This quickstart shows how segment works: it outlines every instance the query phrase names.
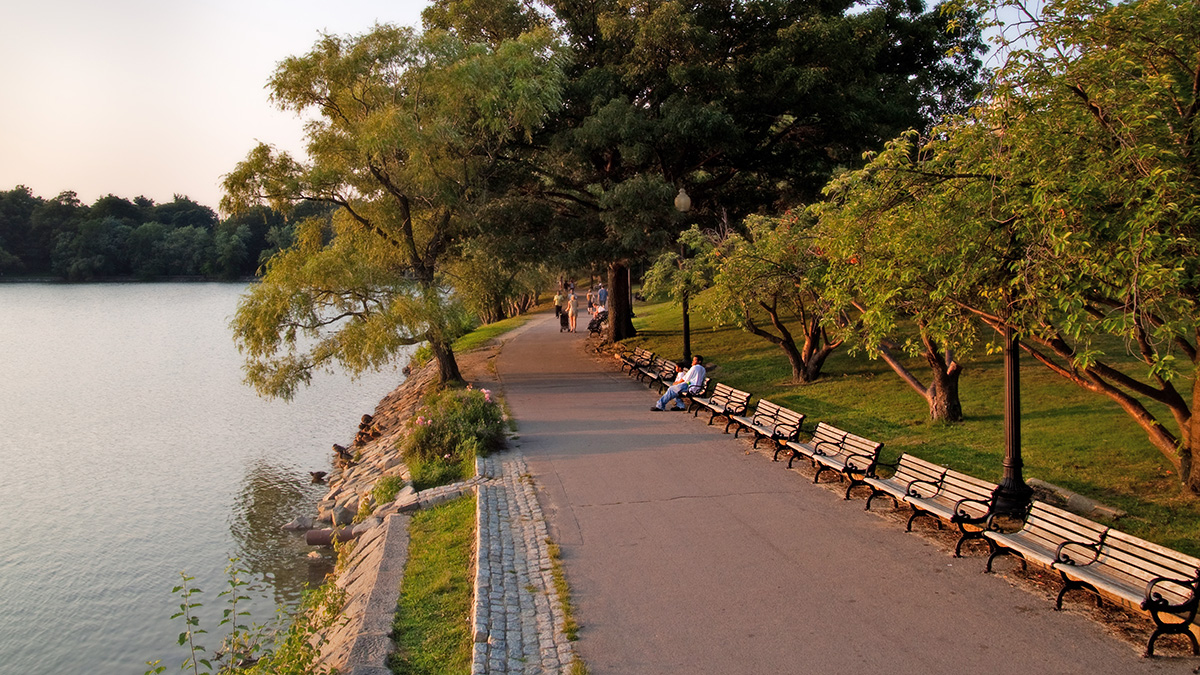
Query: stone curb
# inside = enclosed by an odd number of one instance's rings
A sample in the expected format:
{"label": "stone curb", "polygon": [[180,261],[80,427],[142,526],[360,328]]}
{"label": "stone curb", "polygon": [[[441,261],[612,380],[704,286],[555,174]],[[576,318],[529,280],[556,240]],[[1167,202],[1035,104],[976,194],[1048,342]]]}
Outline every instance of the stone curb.
{"label": "stone curb", "polygon": [[548,551],[546,526],[522,457],[509,451],[504,458],[476,458],[476,476],[463,482],[416,492],[409,485],[375,514],[378,524],[363,531],[347,569],[337,583],[347,590],[346,623],[330,636],[321,662],[349,675],[388,675],[387,659],[395,647],[391,636],[409,544],[408,530],[412,512],[445,503],[473,491],[477,498],[475,595],[471,620],[473,629],[472,675],[521,673],[549,674],[566,672],[576,657],[563,632],[564,617],[554,584]]}
{"label": "stone curb", "polygon": [[490,457],[477,460],[477,474],[490,478],[478,486],[475,597],[472,619],[473,643],[472,675],[529,674],[550,674],[566,672],[575,660],[575,654],[563,631],[565,617],[554,583],[548,549],[546,525],[522,456],[510,452],[504,458]]}

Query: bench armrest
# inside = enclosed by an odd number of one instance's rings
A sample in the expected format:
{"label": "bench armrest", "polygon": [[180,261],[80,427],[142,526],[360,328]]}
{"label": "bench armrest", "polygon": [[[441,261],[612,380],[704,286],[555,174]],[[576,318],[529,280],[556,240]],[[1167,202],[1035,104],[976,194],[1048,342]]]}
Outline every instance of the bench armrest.
{"label": "bench armrest", "polygon": [[840,443],[834,443],[830,441],[820,441],[812,446],[814,455],[826,455],[827,453],[822,450],[822,446],[828,446],[837,449],[842,448]]}
{"label": "bench armrest", "polygon": [[[1099,558],[1100,550],[1103,541],[1103,537],[1100,542],[1092,543],[1088,543],[1073,541],[1065,541],[1058,545],[1055,552],[1055,561],[1062,564],[1080,567],[1089,565],[1093,563]],[[1090,559],[1085,562],[1078,561],[1072,558],[1066,550],[1069,546],[1085,549],[1091,553]]]}
{"label": "bench armrest", "polygon": [[[961,499],[954,504],[951,522],[961,525],[972,525],[981,526],[986,523],[990,515],[991,505],[989,500],[982,500],[968,497]],[[972,516],[965,511],[963,507],[968,504],[976,504],[982,507],[985,513],[981,516]]]}
{"label": "bench armrest", "polygon": [[873,476],[876,463],[877,456],[860,453],[849,453],[845,460],[846,469]]}
{"label": "bench armrest", "polygon": [[[1195,617],[1198,601],[1196,592],[1197,586],[1200,581],[1200,570],[1197,570],[1197,576],[1190,579],[1176,579],[1165,577],[1157,577],[1148,582],[1144,600],[1140,603],[1141,609],[1156,613],[1169,613],[1173,614],[1184,613],[1190,613],[1189,622]],[[1171,603],[1154,589],[1161,585],[1173,585],[1188,591],[1188,597],[1186,601],[1176,604]]]}
{"label": "bench armrest", "polygon": [[790,425],[781,423],[774,425],[773,436],[778,439],[794,440],[798,437],[799,431],[799,425]]}
{"label": "bench armrest", "polygon": [[[924,499],[934,496],[940,492],[940,484],[929,480],[921,479],[914,479],[908,483],[905,490],[906,496]],[[929,486],[929,494],[924,494],[916,489],[919,486]]]}

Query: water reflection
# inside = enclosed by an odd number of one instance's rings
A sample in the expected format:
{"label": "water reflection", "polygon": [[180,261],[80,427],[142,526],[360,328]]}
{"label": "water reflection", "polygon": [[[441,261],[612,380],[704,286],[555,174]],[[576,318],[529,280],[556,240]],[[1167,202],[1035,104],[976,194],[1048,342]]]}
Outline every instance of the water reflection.
{"label": "water reflection", "polygon": [[282,531],[281,526],[297,516],[312,516],[316,511],[316,504],[326,491],[327,486],[311,484],[310,476],[296,467],[275,465],[264,459],[258,459],[249,465],[232,509],[230,531],[237,546],[236,556],[240,559],[240,565],[258,577],[271,579],[277,605],[295,605],[305,587],[319,585],[334,564],[330,555],[324,555],[318,560],[310,559],[307,554],[314,549],[304,543],[303,534]]}

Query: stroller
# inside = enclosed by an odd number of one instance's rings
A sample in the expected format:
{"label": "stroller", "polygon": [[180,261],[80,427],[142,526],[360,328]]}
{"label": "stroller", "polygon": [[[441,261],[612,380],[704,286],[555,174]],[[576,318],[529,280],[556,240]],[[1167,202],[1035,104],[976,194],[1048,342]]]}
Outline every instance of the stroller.
{"label": "stroller", "polygon": [[602,331],[602,327],[608,318],[608,312],[603,310],[597,313],[588,325],[588,330],[590,334],[599,336]]}
{"label": "stroller", "polygon": [[560,332],[565,332],[570,330],[569,317],[565,310],[559,315],[560,321]]}

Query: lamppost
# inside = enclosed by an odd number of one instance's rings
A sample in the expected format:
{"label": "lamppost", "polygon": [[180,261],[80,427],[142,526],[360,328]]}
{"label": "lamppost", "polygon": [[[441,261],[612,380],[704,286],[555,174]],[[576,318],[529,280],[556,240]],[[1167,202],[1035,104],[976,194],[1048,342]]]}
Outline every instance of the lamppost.
{"label": "lamppost", "polygon": [[1003,330],[1004,339],[1005,395],[1005,454],[1003,462],[1004,473],[1002,480],[992,495],[992,513],[1023,520],[1028,513],[1033,492],[1023,479],[1023,461],[1021,455],[1020,422],[1019,352],[1019,338],[1015,336],[1011,326],[1005,326]]}
{"label": "lamppost", "polygon": [[[688,364],[691,360],[689,299],[688,291],[685,284],[682,290],[681,298],[683,329],[683,363]],[[691,199],[684,189],[680,188],[674,200],[674,206],[678,212],[685,214],[690,211],[692,204]],[[680,243],[680,271],[683,272],[684,245]]]}

